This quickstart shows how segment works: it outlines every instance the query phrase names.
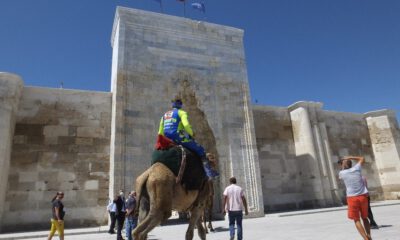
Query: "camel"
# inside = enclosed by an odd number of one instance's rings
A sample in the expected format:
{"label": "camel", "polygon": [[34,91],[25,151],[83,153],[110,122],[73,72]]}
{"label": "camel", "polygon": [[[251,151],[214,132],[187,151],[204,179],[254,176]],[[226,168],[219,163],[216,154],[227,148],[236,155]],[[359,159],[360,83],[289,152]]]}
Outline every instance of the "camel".
{"label": "camel", "polygon": [[198,156],[186,150],[187,161],[186,169],[183,175],[183,179],[196,179],[201,181],[199,190],[188,190],[184,183],[176,183],[176,177],[172,171],[163,164],[158,162],[154,164],[136,179],[137,203],[137,209],[139,213],[139,223],[133,232],[133,235],[136,240],[145,240],[149,232],[158,225],[168,219],[171,215],[172,210],[181,211],[190,211],[189,225],[186,232],[186,240],[192,240],[195,226],[197,226],[199,236],[201,240],[206,240],[206,234],[200,218],[204,210],[210,189],[207,183],[207,178],[203,169],[201,161]]}

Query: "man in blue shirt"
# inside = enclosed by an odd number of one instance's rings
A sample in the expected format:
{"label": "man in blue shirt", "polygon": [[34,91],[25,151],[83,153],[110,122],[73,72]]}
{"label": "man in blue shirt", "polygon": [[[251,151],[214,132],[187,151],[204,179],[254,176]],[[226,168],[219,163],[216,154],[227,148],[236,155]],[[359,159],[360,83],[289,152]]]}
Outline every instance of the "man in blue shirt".
{"label": "man in blue shirt", "polygon": [[129,195],[128,199],[126,201],[126,205],[125,203],[126,209],[126,227],[125,232],[126,230],[126,236],[128,240],[133,240],[132,235],[132,231],[136,228],[138,220],[137,216],[136,216],[134,211],[136,206],[136,192],[134,191],[132,191]]}

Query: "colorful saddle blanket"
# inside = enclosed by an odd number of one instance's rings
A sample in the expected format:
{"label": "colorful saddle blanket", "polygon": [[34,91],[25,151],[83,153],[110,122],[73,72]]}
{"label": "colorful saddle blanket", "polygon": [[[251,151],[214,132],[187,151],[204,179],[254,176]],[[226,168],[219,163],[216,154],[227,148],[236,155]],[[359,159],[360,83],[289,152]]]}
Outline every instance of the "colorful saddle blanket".
{"label": "colorful saddle blanket", "polygon": [[203,186],[207,179],[206,175],[201,162],[200,158],[194,153],[190,151],[179,146],[177,146],[164,150],[154,150],[152,156],[152,160],[151,165],[159,162],[163,164],[169,168],[173,172],[175,176],[178,176],[181,164],[182,158],[182,149],[184,149],[186,157],[186,166],[184,172],[183,170],[182,179],[180,182],[184,186],[186,190],[198,190]]}

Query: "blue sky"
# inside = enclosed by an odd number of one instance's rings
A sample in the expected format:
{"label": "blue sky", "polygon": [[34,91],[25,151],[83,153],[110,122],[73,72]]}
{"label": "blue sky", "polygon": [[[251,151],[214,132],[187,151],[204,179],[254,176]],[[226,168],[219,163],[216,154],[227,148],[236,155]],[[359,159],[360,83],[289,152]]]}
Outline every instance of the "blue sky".
{"label": "blue sky", "polygon": [[[255,1],[225,0],[204,0],[206,7],[206,15],[190,9],[189,4],[196,1],[192,0],[187,3],[187,17],[245,29],[244,39],[249,80],[252,101],[264,105],[287,106],[299,100],[322,101],[326,110],[346,111],[359,113],[386,108],[394,109],[400,118],[400,0],[394,0],[259,0]],[[159,4],[153,0],[0,0],[0,71],[14,72],[22,76],[26,85],[53,87],[59,87],[62,81],[66,88],[109,91],[110,86],[111,54],[110,38],[116,5],[160,12]],[[182,4],[174,0],[163,0],[165,14],[183,16]]]}

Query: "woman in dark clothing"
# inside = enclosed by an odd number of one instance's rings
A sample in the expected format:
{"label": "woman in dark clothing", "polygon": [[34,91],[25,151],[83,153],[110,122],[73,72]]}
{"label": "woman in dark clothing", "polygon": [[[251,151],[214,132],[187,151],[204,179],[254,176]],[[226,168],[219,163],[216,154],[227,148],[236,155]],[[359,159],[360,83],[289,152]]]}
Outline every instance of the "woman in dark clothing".
{"label": "woman in dark clothing", "polygon": [[48,236],[48,240],[51,240],[57,230],[60,240],[64,240],[64,217],[65,213],[64,210],[64,206],[61,200],[62,200],[64,196],[64,192],[57,192],[56,196],[52,198],[52,211],[51,228],[50,232]]}

